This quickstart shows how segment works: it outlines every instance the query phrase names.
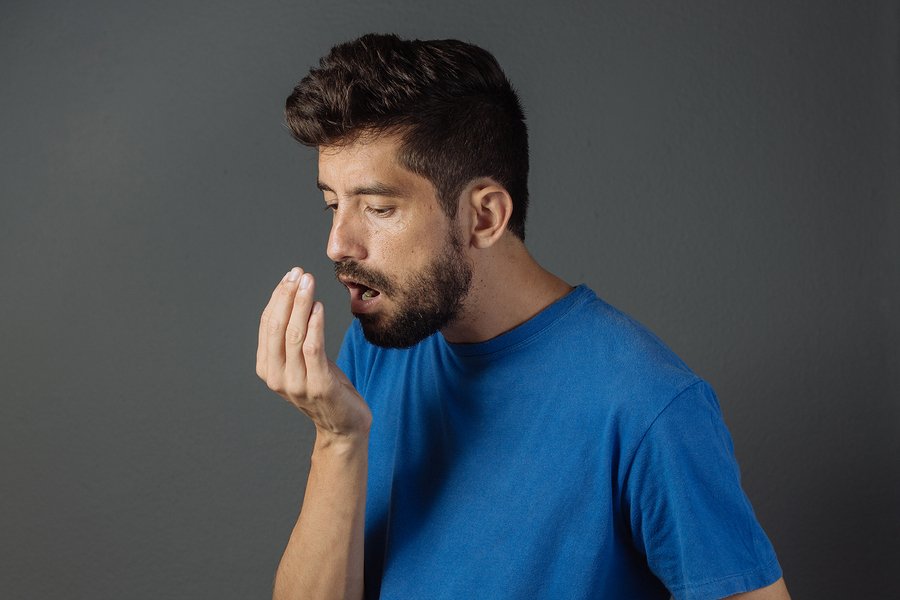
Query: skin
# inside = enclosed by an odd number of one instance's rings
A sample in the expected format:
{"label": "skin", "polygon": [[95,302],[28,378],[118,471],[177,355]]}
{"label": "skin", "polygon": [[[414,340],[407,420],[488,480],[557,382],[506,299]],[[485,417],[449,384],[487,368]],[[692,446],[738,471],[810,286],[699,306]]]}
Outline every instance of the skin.
{"label": "skin", "polygon": [[[487,341],[519,325],[570,291],[573,287],[537,265],[521,241],[505,229],[513,208],[508,191],[489,178],[474,179],[462,192],[457,216],[450,220],[442,211],[431,182],[405,169],[396,161],[397,137],[387,136],[363,137],[350,145],[319,150],[319,185],[334,216],[326,252],[333,261],[354,260],[389,277],[399,285],[396,293],[380,295],[378,310],[391,314],[402,301],[404,284],[428,266],[454,229],[464,242],[463,255],[473,268],[472,284],[458,318],[440,331],[452,344]],[[276,288],[260,319],[257,374],[270,388],[307,415],[317,428],[309,476],[301,511],[277,570],[273,598],[325,598],[360,599],[363,593],[363,544],[368,435],[372,417],[367,405],[340,370],[324,353],[325,311],[315,299],[315,279],[295,266]],[[781,579],[771,586],[734,597],[748,600],[782,600],[789,597]]]}
{"label": "skin", "polygon": [[729,598],[736,600],[790,600],[790,596],[787,589],[783,577],[772,584],[763,588],[756,590],[731,596]]}

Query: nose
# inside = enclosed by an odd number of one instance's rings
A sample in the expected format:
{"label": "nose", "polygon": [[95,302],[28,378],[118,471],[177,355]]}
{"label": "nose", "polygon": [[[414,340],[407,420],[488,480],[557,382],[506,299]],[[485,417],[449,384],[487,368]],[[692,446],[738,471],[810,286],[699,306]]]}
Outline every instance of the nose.
{"label": "nose", "polygon": [[327,246],[327,255],[333,262],[339,262],[350,259],[361,260],[366,257],[366,252],[361,224],[349,212],[339,207],[335,211]]}

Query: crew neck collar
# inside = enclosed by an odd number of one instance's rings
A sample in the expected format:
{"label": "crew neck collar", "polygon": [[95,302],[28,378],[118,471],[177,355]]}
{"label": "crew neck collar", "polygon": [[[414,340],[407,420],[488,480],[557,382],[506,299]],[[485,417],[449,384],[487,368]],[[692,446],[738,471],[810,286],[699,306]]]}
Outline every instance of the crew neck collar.
{"label": "crew neck collar", "polygon": [[449,343],[439,332],[438,337],[441,343],[456,355],[462,357],[475,357],[495,354],[525,343],[566,315],[569,311],[590,297],[594,293],[584,284],[579,284],[564,296],[550,304],[530,319],[508,331],[484,342],[468,343]]}

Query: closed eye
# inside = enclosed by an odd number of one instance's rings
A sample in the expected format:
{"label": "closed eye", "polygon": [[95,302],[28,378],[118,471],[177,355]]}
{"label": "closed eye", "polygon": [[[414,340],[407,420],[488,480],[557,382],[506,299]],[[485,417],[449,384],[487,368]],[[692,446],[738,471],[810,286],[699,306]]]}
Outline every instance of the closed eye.
{"label": "closed eye", "polygon": [[390,216],[394,213],[395,207],[367,207],[366,210],[378,217],[386,217]]}

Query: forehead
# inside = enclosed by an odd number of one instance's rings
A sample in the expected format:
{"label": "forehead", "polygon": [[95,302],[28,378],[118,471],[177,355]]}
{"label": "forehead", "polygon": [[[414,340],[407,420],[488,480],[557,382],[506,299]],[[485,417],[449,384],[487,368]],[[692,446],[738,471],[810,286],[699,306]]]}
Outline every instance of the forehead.
{"label": "forehead", "polygon": [[383,135],[376,137],[361,137],[352,143],[336,146],[320,146],[318,160],[319,184],[339,194],[349,194],[349,190],[378,184],[402,190],[411,195],[434,191],[430,181],[405,168],[396,157],[401,143],[396,136]]}

